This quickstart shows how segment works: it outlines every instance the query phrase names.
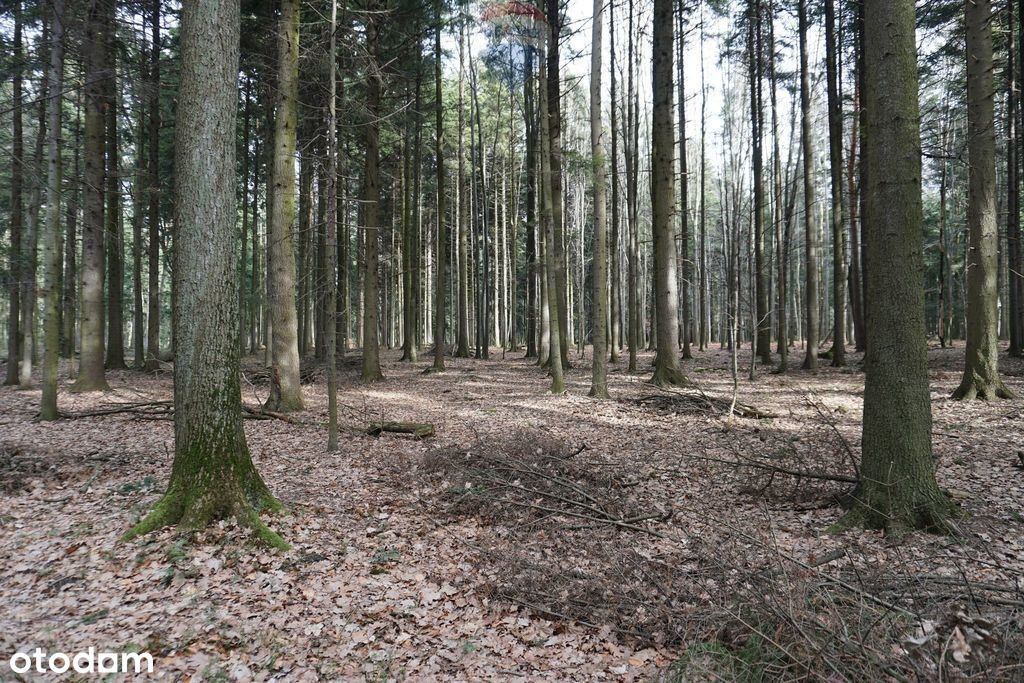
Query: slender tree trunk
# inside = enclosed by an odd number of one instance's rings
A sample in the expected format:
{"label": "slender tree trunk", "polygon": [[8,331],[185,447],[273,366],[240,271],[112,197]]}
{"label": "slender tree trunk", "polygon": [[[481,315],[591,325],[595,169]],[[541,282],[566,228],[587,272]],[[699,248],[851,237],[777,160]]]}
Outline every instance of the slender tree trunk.
{"label": "slender tree trunk", "polygon": [[435,3],[436,13],[434,68],[435,94],[435,129],[436,189],[437,253],[434,322],[434,361],[432,367],[433,372],[441,372],[445,370],[444,361],[446,310],[446,285],[448,246],[445,202],[445,174],[443,160],[444,131],[443,120],[441,26],[442,2]]}
{"label": "slender tree trunk", "polygon": [[689,182],[686,124],[685,51],[684,31],[685,27],[684,4],[679,1],[678,22],[678,66],[677,70],[678,82],[679,163],[680,187],[678,214],[680,227],[679,249],[681,254],[681,308],[682,312],[680,329],[683,359],[692,358],[691,345],[692,328],[691,313],[691,301],[692,263],[690,245]]}
{"label": "slender tree trunk", "polygon": [[106,84],[108,103],[105,113],[106,141],[106,223],[107,297],[107,329],[106,368],[111,369],[125,369],[124,350],[123,297],[124,255],[122,213],[120,197],[119,140],[117,94],[115,22],[112,0],[107,15],[109,77]]}
{"label": "slender tree trunk", "polygon": [[537,156],[538,135],[535,96],[535,85],[534,50],[530,45],[525,48],[524,105],[527,189],[525,214],[526,220],[526,359],[539,358],[537,341],[538,329],[538,307],[543,305],[539,300],[539,283],[540,275],[538,263],[537,226],[537,185],[538,181]]}
{"label": "slender tree trunk", "polygon": [[634,63],[635,54],[634,41],[634,1],[629,0],[628,4],[629,10],[627,52],[627,108],[625,138],[628,239],[627,297],[628,301],[628,344],[629,357],[628,372],[633,373],[637,372],[637,355],[640,343],[639,334],[641,323],[637,288],[639,259],[638,246],[637,186],[638,182],[638,115],[637,94],[635,86]]}
{"label": "slender tree trunk", "polygon": [[868,200],[864,223],[871,267],[867,274],[866,303],[868,342],[860,484],[851,497],[854,506],[840,524],[880,528],[896,533],[909,529],[942,529],[951,507],[937,487],[931,441],[931,417],[924,313],[920,139],[914,0],[894,0],[865,4],[865,99],[868,129],[864,160],[869,166],[870,185],[863,188]]}
{"label": "slender tree trunk", "polygon": [[[330,0],[329,23],[327,118],[324,133],[326,140],[327,162],[326,191],[326,231],[324,249],[326,280],[325,284],[326,294],[324,309],[327,314],[333,315],[337,304],[336,254],[337,250],[337,215],[338,211],[337,190],[338,171],[336,106],[337,58],[336,38],[337,18],[337,0]],[[338,422],[336,356],[336,324],[331,320],[325,320],[324,335],[325,356],[327,365],[328,401],[328,436],[327,451],[333,452],[338,450]]]}
{"label": "slender tree trunk", "polygon": [[7,372],[4,385],[13,386],[19,383],[19,364],[21,345],[20,308],[23,271],[22,236],[24,217],[23,199],[24,156],[22,108],[23,104],[23,64],[22,7],[21,0],[16,0],[13,7],[14,20],[12,66],[12,156],[10,187],[11,193],[10,216],[9,285],[9,308],[7,350]]}
{"label": "slender tree trunk", "polygon": [[843,114],[839,88],[839,47],[836,34],[835,0],[825,0],[826,63],[828,100],[828,119],[830,154],[831,194],[831,218],[833,249],[833,332],[832,365],[839,368],[845,365],[845,329],[846,320],[845,291],[846,287],[845,254],[846,249],[844,229],[845,219],[844,212],[842,166]]}
{"label": "slender tree trunk", "polygon": [[764,118],[762,95],[762,77],[763,65],[761,37],[761,0],[748,0],[748,46],[753,168],[753,242],[755,261],[754,295],[755,299],[754,314],[755,348],[756,354],[764,364],[771,364],[770,314],[768,299],[768,267],[765,252],[765,230],[764,226],[765,204],[763,165]]}
{"label": "slender tree trunk", "polygon": [[607,373],[607,343],[606,332],[607,298],[606,273],[607,266],[606,239],[606,161],[602,137],[603,131],[601,108],[602,39],[604,0],[594,0],[591,36],[590,107],[590,130],[593,171],[593,194],[594,212],[593,235],[594,253],[592,270],[593,286],[592,328],[593,352],[591,397],[608,398]]}
{"label": "slender tree trunk", "polygon": [[49,109],[46,220],[46,233],[44,251],[45,274],[44,295],[44,355],[42,365],[42,391],[39,418],[47,421],[57,419],[57,379],[60,344],[60,304],[61,292],[59,286],[62,244],[60,223],[62,178],[60,135],[62,128],[61,94],[63,90],[64,36],[64,0],[53,0],[52,5],[50,61],[47,79],[49,92],[55,94],[55,98]]}
{"label": "slender tree trunk", "polygon": [[382,78],[376,54],[379,28],[376,19],[370,19],[367,29],[367,44],[372,54],[367,76],[367,96],[366,103],[369,119],[365,132],[365,154],[363,200],[363,225],[364,247],[363,262],[362,381],[369,383],[383,379],[379,361],[379,303],[378,250],[380,218],[379,142]]}
{"label": "slender tree trunk", "polygon": [[270,310],[272,330],[272,388],[265,405],[274,411],[291,411],[304,409],[300,381],[300,364],[296,299],[294,236],[295,228],[295,163],[297,115],[300,9],[299,0],[282,0],[278,37],[278,98],[274,132],[273,177],[273,199],[269,230],[270,246],[268,278],[272,280]]}
{"label": "slender tree trunk", "polygon": [[[77,297],[78,276],[77,259],[77,226],[79,206],[79,190],[73,187],[68,194],[66,217],[67,222],[64,243],[64,275],[62,279],[63,290],[61,308],[61,355],[69,360],[69,378],[73,380],[76,375],[73,359],[76,347]],[[76,97],[76,115],[74,128],[73,175],[74,179],[80,178],[80,147],[81,115],[80,97]],[[142,322],[135,329],[134,337],[141,341]],[[139,149],[143,148],[140,140]],[[137,306],[141,311],[141,303]]]}
{"label": "slender tree trunk", "polygon": [[553,251],[555,278],[552,282],[558,302],[557,321],[559,328],[560,357],[565,369],[569,368],[568,348],[569,338],[567,266],[564,247],[563,184],[561,92],[560,41],[562,22],[560,0],[547,0],[547,17],[550,30],[547,53],[547,91],[548,140],[550,147],[550,185],[552,209]]}
{"label": "slender tree trunk", "polygon": [[[132,198],[133,204],[132,227],[132,279],[133,301],[133,369],[142,370],[145,366],[145,316],[143,308],[143,247],[142,240],[147,187],[145,166],[146,156],[146,119],[144,110],[140,107],[137,127],[135,169],[132,179]],[[144,72],[140,77],[144,82],[148,76]]]}
{"label": "slender tree trunk", "polygon": [[804,206],[805,240],[805,267],[806,353],[803,365],[804,369],[813,370],[817,368],[818,362],[817,356],[819,315],[817,248],[818,230],[815,214],[815,202],[813,176],[814,167],[813,143],[811,136],[810,84],[807,37],[808,27],[807,0],[799,0],[798,8],[800,53],[800,93],[802,129]]}
{"label": "slender tree trunk", "polygon": [[160,7],[161,0],[151,0],[150,9],[151,36],[149,73],[150,77],[148,139],[148,288],[149,292],[147,326],[146,371],[153,372],[160,369],[160,338],[161,316],[160,289],[160,194],[159,171],[160,127],[160,22],[161,18]]}
{"label": "slender tree trunk", "polygon": [[544,228],[544,259],[546,275],[545,289],[548,314],[548,366],[552,379],[551,394],[565,394],[563,370],[561,335],[561,327],[558,322],[558,299],[557,288],[552,284],[557,278],[557,261],[554,255],[556,238],[554,229],[552,180],[550,130],[551,118],[548,111],[550,90],[547,85],[547,66],[542,58],[540,65],[540,147],[542,223]]}
{"label": "slender tree trunk", "polygon": [[241,256],[239,266],[238,308],[239,312],[238,339],[240,357],[244,356],[246,351],[246,332],[248,328],[246,313],[246,293],[248,250],[249,237],[248,233],[249,223],[249,165],[250,159],[249,148],[251,132],[251,80],[246,77],[243,99],[243,122],[241,180],[242,223],[240,238]]}
{"label": "slender tree trunk", "polygon": [[969,186],[967,221],[969,233],[969,247],[967,253],[967,343],[964,375],[960,385],[952,396],[957,399],[976,399],[1012,398],[1013,394],[1003,383],[998,371],[997,298],[998,242],[996,204],[995,138],[992,27],[991,0],[965,0],[967,83]]}
{"label": "slender tree trunk", "polygon": [[85,42],[82,48],[85,72],[84,210],[81,279],[82,314],[81,331],[81,358],[78,378],[71,391],[87,391],[108,390],[104,369],[104,284],[105,246],[104,242],[105,130],[105,109],[110,106],[105,79],[109,77],[106,32],[107,24],[103,0],[90,0],[87,12]]}
{"label": "slender tree trunk", "polygon": [[622,346],[621,313],[620,299],[621,293],[621,274],[619,253],[620,249],[620,213],[618,149],[619,136],[617,116],[618,102],[616,68],[615,36],[616,32],[614,9],[614,3],[609,3],[610,80],[611,175],[611,190],[610,263],[611,292],[610,301],[610,321],[611,325],[610,344],[610,362],[614,364],[619,362],[619,352]]}

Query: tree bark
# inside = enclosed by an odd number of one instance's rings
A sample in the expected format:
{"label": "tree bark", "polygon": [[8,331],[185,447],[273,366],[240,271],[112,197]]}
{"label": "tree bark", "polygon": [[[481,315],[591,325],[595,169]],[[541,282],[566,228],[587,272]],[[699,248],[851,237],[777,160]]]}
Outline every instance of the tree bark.
{"label": "tree bark", "polygon": [[23,104],[23,73],[22,3],[17,0],[13,6],[14,22],[12,54],[12,156],[10,189],[11,193],[10,216],[9,285],[9,307],[7,349],[7,372],[4,384],[11,386],[19,384],[19,364],[21,345],[20,309],[22,270],[22,231],[24,219],[23,198],[24,155],[22,110]]}
{"label": "tree bark", "polygon": [[294,237],[295,227],[295,163],[297,116],[300,6],[299,0],[282,0],[278,39],[278,99],[274,130],[273,181],[273,204],[270,216],[270,265],[267,276],[272,280],[270,310],[272,330],[272,389],[264,407],[279,412],[302,410],[304,406],[300,383],[300,366],[296,301]]}
{"label": "tree bark", "polygon": [[829,143],[830,147],[831,207],[831,219],[833,250],[833,329],[832,367],[841,367],[845,365],[845,345],[846,315],[845,296],[846,284],[845,253],[846,249],[844,229],[845,221],[845,205],[843,199],[843,161],[842,156],[843,144],[842,103],[839,93],[839,68],[838,64],[840,48],[836,36],[835,0],[825,0],[826,70],[827,74]]}
{"label": "tree bark", "polygon": [[656,386],[679,385],[684,381],[677,354],[678,334],[675,232],[673,222],[673,212],[675,203],[673,166],[675,150],[672,114],[673,92],[673,38],[674,26],[672,0],[654,0],[653,22],[652,131],[651,191],[656,323],[657,353],[652,381]]}
{"label": "tree bark", "polygon": [[160,369],[160,338],[161,316],[160,291],[160,195],[159,172],[160,125],[160,18],[160,0],[151,0],[150,20],[151,24],[150,78],[148,140],[148,287],[149,292],[147,326],[146,370],[152,372]]}
{"label": "tree bark", "polygon": [[58,418],[57,401],[57,379],[60,345],[60,303],[61,293],[59,285],[61,266],[61,202],[62,178],[60,134],[62,117],[60,94],[63,90],[64,35],[64,0],[53,0],[52,7],[50,61],[48,73],[49,92],[57,95],[49,108],[46,222],[46,234],[44,250],[45,275],[44,296],[44,356],[42,364],[42,392],[39,417],[43,420],[54,420]]}
{"label": "tree bark", "polygon": [[592,326],[593,352],[591,397],[608,398],[607,373],[607,348],[606,327],[607,305],[606,271],[607,265],[606,242],[606,161],[602,137],[601,92],[603,11],[604,0],[594,0],[593,6],[590,84],[590,129],[592,162],[594,215],[593,232],[594,255],[592,269],[593,287]]}
{"label": "tree bark", "polygon": [[433,372],[441,372],[445,370],[444,362],[447,280],[447,270],[448,242],[445,205],[445,174],[443,160],[444,131],[443,124],[441,22],[442,2],[436,2],[436,11],[434,75],[435,87],[435,146],[436,168],[436,193],[437,249],[434,324],[434,359],[432,367]]}
{"label": "tree bark", "polygon": [[870,263],[866,284],[867,345],[861,480],[851,499],[853,506],[839,526],[863,526],[898,533],[911,529],[943,529],[951,507],[937,486],[931,442],[931,416],[924,312],[920,130],[914,0],[892,0],[865,4],[866,69],[864,90],[868,126],[864,159],[869,166],[870,185],[863,189],[869,199],[864,223]]}
{"label": "tree bark", "polygon": [[371,54],[367,75],[367,95],[366,104],[369,120],[366,124],[363,199],[363,227],[364,243],[363,266],[362,372],[361,377],[363,382],[373,382],[383,379],[379,361],[379,268],[378,249],[380,220],[379,139],[382,78],[377,52],[378,31],[377,20],[371,17],[367,27],[367,45]]}
{"label": "tree bark", "polygon": [[85,41],[82,47],[85,73],[84,154],[84,213],[82,243],[81,286],[81,353],[78,379],[69,389],[78,392],[108,390],[104,368],[105,343],[104,336],[105,224],[104,220],[105,154],[105,111],[110,105],[105,79],[109,77],[106,34],[107,22],[104,12],[104,0],[90,0],[87,11]]}
{"label": "tree bark", "polygon": [[813,142],[811,138],[810,81],[808,61],[808,29],[807,0],[799,0],[798,11],[800,54],[800,92],[803,159],[804,215],[805,239],[805,329],[806,351],[803,369],[814,370],[818,365],[817,351],[818,343],[819,311],[817,250],[818,228],[815,216],[815,199],[813,178],[814,168]]}
{"label": "tree bark", "polygon": [[181,44],[180,85],[175,132],[177,250],[173,284],[176,295],[173,322],[176,346],[175,379],[175,456],[168,490],[149,515],[125,534],[128,539],[174,523],[185,529],[202,528],[219,519],[235,518],[239,524],[251,527],[259,540],[285,550],[288,544],[264,525],[257,514],[263,509],[281,509],[252,464],[242,426],[239,378],[239,354],[236,340],[237,320],[236,205],[234,177],[239,41],[239,0],[195,0],[184,4],[180,30]]}
{"label": "tree bark", "polygon": [[995,139],[992,28],[992,0],[965,0],[967,87],[969,191],[967,213],[969,240],[967,255],[967,341],[964,376],[952,398],[968,400],[975,399],[1013,398],[1013,394],[1003,383],[998,371],[997,300],[998,242],[996,208]]}

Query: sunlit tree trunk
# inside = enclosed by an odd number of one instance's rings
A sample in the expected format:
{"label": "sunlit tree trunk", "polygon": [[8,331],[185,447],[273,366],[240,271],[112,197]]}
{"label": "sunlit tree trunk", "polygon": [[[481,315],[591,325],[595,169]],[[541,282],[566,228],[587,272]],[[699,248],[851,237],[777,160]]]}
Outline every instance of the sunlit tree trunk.
{"label": "sunlit tree trunk", "polygon": [[803,367],[810,370],[816,369],[818,364],[817,355],[819,316],[817,249],[818,229],[815,213],[815,198],[813,177],[814,163],[810,98],[810,80],[808,60],[808,29],[807,0],[799,0],[798,9],[799,24],[801,132],[803,155],[804,220],[805,232],[805,327],[806,351]]}
{"label": "sunlit tree trunk", "polygon": [[606,239],[606,161],[602,137],[603,133],[601,106],[602,30],[604,0],[594,0],[591,34],[590,109],[590,128],[593,182],[593,201],[594,205],[593,232],[594,255],[592,271],[593,285],[592,330],[593,346],[592,383],[590,395],[599,398],[608,398],[607,375],[607,348],[606,327],[607,305],[606,271],[607,266]]}
{"label": "sunlit tree trunk", "polygon": [[269,230],[270,247],[268,277],[272,279],[270,305],[272,356],[272,390],[266,402],[267,408],[277,411],[291,411],[304,409],[300,381],[300,365],[296,298],[294,238],[295,226],[295,165],[298,82],[300,6],[299,0],[282,0],[278,34],[277,108],[274,129],[273,177],[273,198]]}

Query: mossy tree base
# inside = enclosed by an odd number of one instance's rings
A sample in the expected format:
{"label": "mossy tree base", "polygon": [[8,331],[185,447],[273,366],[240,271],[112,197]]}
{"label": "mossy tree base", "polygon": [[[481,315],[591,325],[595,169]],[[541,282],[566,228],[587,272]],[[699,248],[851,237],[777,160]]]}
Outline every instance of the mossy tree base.
{"label": "mossy tree base", "polygon": [[976,373],[966,373],[960,385],[951,396],[954,400],[977,400],[1013,399],[1017,397],[998,377],[993,380],[987,379]]}
{"label": "mossy tree base", "polygon": [[241,526],[251,529],[256,540],[271,547],[287,551],[289,545],[260,519],[260,512],[280,512],[284,507],[269,491],[245,453],[235,464],[245,468],[248,461],[248,470],[240,478],[232,466],[212,469],[201,465],[193,474],[173,475],[169,489],[149,514],[123,535],[123,540],[130,540],[168,526],[175,526],[184,531],[200,530],[220,520],[233,519]]}

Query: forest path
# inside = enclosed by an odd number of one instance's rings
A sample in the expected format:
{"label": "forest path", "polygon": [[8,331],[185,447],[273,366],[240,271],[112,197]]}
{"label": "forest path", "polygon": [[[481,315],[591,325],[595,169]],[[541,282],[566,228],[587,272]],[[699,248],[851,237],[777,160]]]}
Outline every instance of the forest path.
{"label": "forest path", "polygon": [[[641,355],[642,374],[629,376],[622,363],[610,369],[611,402],[588,399],[589,365],[573,355],[567,396],[550,397],[544,374],[518,353],[488,361],[448,359],[444,375],[422,375],[430,361],[403,365],[394,351],[384,354],[384,383],[360,386],[355,365],[342,364],[339,396],[341,424],[360,427],[377,420],[433,422],[438,436],[424,441],[390,434],[377,438],[343,432],[339,453],[325,453],[326,400],[322,378],[304,387],[307,410],[297,423],[245,420],[248,442],[259,470],[290,513],[267,521],[294,546],[284,554],[247,546],[247,532],[231,527],[214,528],[185,543],[169,529],[134,543],[119,543],[119,535],[157,500],[171,468],[172,423],[128,414],[34,423],[38,391],[0,391],[0,651],[39,647],[53,651],[144,649],[156,655],[156,671],[172,678],[198,671],[204,680],[321,679],[456,679],[646,680],[679,656],[678,634],[664,630],[679,614],[637,616],[635,603],[613,599],[592,613],[606,625],[596,628],[567,624],[504,599],[525,578],[516,571],[534,541],[567,568],[608,573],[608,547],[663,559],[716,546],[731,562],[755,566],[771,553],[749,542],[738,560],[737,535],[716,537],[728,529],[771,540],[777,551],[809,563],[838,552],[846,556],[831,567],[867,568],[897,561],[906,574],[966,572],[976,581],[1004,581],[1011,572],[1024,573],[1024,477],[1012,466],[1024,440],[1021,402],[959,404],[945,398],[958,381],[961,349],[931,351],[938,479],[970,511],[971,542],[956,544],[943,537],[917,535],[900,545],[871,533],[821,534],[841,513],[827,498],[845,487],[833,482],[766,482],[764,474],[699,459],[773,458],[788,442],[808,470],[848,473],[843,440],[857,453],[863,376],[856,368],[773,376],[761,368],[753,386],[745,380],[746,348],[741,356],[740,401],[777,415],[771,420],[723,420],[721,416],[634,402],[660,393],[648,385],[650,354]],[[488,515],[456,514],[444,496],[464,483],[421,466],[438,455],[545,442],[548,438],[583,451],[579,465],[629,478],[627,494],[601,488],[599,495],[671,514],[648,528],[673,537],[673,543],[646,534],[606,529],[559,532]],[[59,395],[63,411],[83,411],[114,403],[170,399],[170,377],[110,372],[111,394]],[[729,398],[728,354],[715,348],[683,366],[710,396]],[[719,601],[716,588],[683,576],[691,613],[710,612],[701,600]],[[1003,364],[1010,387],[1024,395],[1022,364]],[[266,385],[242,383],[245,402],[253,406],[266,395]],[[608,575],[632,601],[650,588]],[[644,628],[651,642],[634,640],[620,632],[626,622]],[[686,627],[689,637],[714,635],[721,623]],[[260,366],[249,358],[247,375]],[[823,423],[814,402],[830,417]]]}

